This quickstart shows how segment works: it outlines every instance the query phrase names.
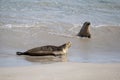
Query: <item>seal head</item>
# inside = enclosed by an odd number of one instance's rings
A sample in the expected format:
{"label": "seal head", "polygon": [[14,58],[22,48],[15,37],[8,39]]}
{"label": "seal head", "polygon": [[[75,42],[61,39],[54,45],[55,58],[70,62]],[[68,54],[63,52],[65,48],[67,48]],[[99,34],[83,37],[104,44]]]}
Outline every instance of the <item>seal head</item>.
{"label": "seal head", "polygon": [[69,51],[68,50],[71,46],[72,45],[71,42],[68,42],[58,47],[62,50],[62,54],[65,54]]}
{"label": "seal head", "polygon": [[78,36],[82,37],[86,37],[91,38],[90,29],[89,31],[90,22],[85,22],[82,27],[79,33],[78,32]]}

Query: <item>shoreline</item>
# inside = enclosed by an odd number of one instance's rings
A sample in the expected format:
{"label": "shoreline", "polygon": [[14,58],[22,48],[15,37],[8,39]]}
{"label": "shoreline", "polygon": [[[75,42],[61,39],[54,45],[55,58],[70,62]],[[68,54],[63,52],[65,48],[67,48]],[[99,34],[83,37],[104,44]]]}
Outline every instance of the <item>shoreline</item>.
{"label": "shoreline", "polygon": [[120,78],[120,63],[111,63],[105,64],[101,63],[103,64],[93,63],[80,63],[66,62],[62,62],[60,63],[49,64],[43,65],[32,66],[16,67],[8,67],[0,68],[1,73],[0,74],[0,80],[25,80],[23,79],[34,80],[32,79],[37,80],[119,80]]}

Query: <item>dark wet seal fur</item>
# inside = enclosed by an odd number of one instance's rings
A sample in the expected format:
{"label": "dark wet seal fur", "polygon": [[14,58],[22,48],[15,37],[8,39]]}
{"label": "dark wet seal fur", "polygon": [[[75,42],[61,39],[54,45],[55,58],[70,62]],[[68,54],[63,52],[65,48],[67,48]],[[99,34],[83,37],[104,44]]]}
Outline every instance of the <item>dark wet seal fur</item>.
{"label": "dark wet seal fur", "polygon": [[69,47],[71,47],[71,42],[67,42],[69,43],[66,43],[60,46],[56,46],[50,45],[38,47],[31,49],[25,52],[16,52],[17,55],[24,55],[37,56],[45,56],[49,55],[56,56],[63,55],[67,53]]}
{"label": "dark wet seal fur", "polygon": [[91,38],[91,35],[89,30],[90,22],[85,22],[82,27],[79,33],[78,32],[78,36],[82,37],[86,37]]}

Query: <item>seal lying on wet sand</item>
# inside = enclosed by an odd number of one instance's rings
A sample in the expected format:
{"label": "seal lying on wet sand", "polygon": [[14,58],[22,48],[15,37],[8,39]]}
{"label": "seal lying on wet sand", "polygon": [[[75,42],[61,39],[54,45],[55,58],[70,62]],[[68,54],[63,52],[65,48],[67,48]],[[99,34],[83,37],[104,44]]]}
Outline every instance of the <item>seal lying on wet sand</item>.
{"label": "seal lying on wet sand", "polygon": [[86,37],[91,38],[91,35],[89,30],[90,22],[85,22],[82,27],[79,33],[78,32],[78,36],[82,37]]}
{"label": "seal lying on wet sand", "polygon": [[38,47],[31,49],[25,52],[16,52],[17,55],[24,55],[37,56],[42,56],[53,55],[54,56],[63,55],[67,53],[69,47],[71,47],[71,42],[67,42],[69,43],[66,43],[60,46],[56,46],[50,45]]}

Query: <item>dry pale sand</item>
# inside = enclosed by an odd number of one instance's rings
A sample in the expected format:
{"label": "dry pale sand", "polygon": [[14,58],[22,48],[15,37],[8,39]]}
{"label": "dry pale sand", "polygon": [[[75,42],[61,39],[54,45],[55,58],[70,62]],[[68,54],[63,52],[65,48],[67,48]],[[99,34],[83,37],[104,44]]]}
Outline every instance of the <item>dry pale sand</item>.
{"label": "dry pale sand", "polygon": [[0,80],[120,80],[120,63],[113,63],[107,64],[109,63],[105,64],[91,63],[77,63],[65,62],[62,62],[58,63],[50,64],[34,66],[17,67],[8,67],[0,68]]}

